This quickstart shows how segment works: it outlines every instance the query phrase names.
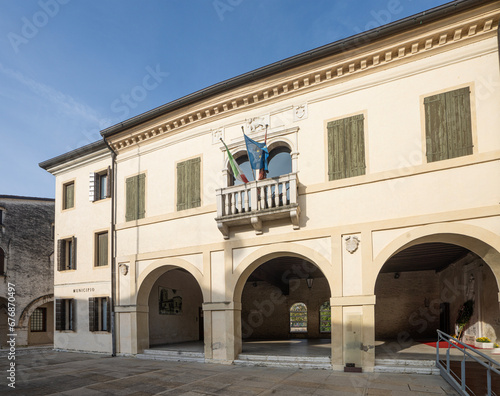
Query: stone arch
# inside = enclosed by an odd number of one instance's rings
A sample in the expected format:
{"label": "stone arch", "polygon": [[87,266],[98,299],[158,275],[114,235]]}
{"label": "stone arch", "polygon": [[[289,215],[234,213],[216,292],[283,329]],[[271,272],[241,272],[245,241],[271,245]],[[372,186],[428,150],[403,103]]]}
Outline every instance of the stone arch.
{"label": "stone arch", "polygon": [[136,304],[139,306],[146,306],[152,286],[159,277],[170,270],[179,269],[183,269],[189,272],[196,280],[202,292],[204,302],[209,300],[209,290],[204,287],[204,280],[202,272],[192,264],[183,259],[175,258],[167,258],[158,260],[149,265],[139,276],[137,283],[138,287],[138,291],[136,295]]}
{"label": "stone arch", "polygon": [[39,297],[28,304],[23,310],[20,317],[18,327],[23,328],[28,327],[29,319],[31,316],[35,309],[49,302],[54,302],[54,294],[49,294]]}
{"label": "stone arch", "polygon": [[480,257],[483,261],[489,265],[495,277],[497,284],[500,290],[500,237],[492,232],[483,228],[472,225],[460,223],[447,223],[445,224],[433,224],[419,227],[408,231],[391,242],[378,254],[373,263],[372,279],[370,281],[371,290],[375,291],[375,286],[377,278],[383,266],[389,258],[407,248],[424,243],[437,242],[453,244],[466,248]]}
{"label": "stone arch", "polygon": [[233,272],[233,276],[228,281],[228,287],[230,288],[232,300],[241,304],[241,298],[244,285],[248,278],[257,267],[274,258],[288,256],[301,258],[310,262],[319,268],[327,279],[330,288],[330,292],[333,293],[333,268],[330,262],[321,254],[316,250],[294,243],[280,243],[263,247],[245,257]]}

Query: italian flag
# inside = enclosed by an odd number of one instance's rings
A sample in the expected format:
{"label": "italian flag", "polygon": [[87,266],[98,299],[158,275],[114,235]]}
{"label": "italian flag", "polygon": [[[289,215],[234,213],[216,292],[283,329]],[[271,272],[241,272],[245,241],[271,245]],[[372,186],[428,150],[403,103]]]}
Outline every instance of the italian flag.
{"label": "italian flag", "polygon": [[229,161],[234,177],[238,180],[244,183],[248,183],[249,182],[239,166],[234,159],[227,146],[224,141],[220,138],[221,141],[224,145],[226,149],[228,155]]}

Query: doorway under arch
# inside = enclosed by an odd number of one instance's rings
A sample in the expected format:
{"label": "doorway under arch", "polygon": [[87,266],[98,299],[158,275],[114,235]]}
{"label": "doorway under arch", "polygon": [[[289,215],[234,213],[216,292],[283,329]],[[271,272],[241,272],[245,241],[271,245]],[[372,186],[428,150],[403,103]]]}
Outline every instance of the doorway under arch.
{"label": "doorway under arch", "polygon": [[[435,344],[438,328],[448,334],[460,336],[461,340],[473,344],[476,338],[485,336],[495,341],[500,340],[500,324],[497,319],[500,315],[498,300],[498,284],[495,276],[497,260],[493,259],[489,264],[483,258],[492,258],[494,249],[486,246],[484,242],[463,235],[443,234],[434,234],[418,238],[398,248],[384,263],[377,276],[375,286],[376,303],[375,308],[375,323],[376,355],[377,359],[396,356],[410,359],[435,359]],[[470,299],[474,303],[474,314],[464,328],[457,326],[457,320],[461,307]]]}
{"label": "doorway under arch", "polygon": [[[328,280],[318,266],[305,258],[284,253],[282,256],[270,258],[254,268],[247,276],[241,294],[241,321],[242,355],[259,355],[315,357],[331,357],[331,316],[330,303],[331,293]],[[324,313],[327,304],[329,315]]]}

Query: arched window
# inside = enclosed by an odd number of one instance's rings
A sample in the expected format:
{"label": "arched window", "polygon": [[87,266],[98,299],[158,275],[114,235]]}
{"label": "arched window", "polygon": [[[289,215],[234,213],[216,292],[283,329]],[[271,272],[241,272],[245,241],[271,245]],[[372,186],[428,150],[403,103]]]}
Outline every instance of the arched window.
{"label": "arched window", "polygon": [[307,306],[303,303],[294,303],[290,309],[290,333],[307,333]]}
{"label": "arched window", "polygon": [[5,273],[5,254],[3,249],[1,247],[0,250],[0,275],[6,274]]}
{"label": "arched window", "polygon": [[[283,145],[276,145],[270,147],[268,168],[269,172],[266,178],[270,178],[288,174],[292,172],[292,162],[290,154],[290,148]],[[249,161],[247,154],[240,155],[236,154],[234,155],[235,160],[249,181],[255,180]],[[228,186],[244,184],[242,182],[234,178],[231,168],[228,162],[228,173],[229,175]]]}
{"label": "arched window", "polygon": [[275,177],[288,174],[292,172],[292,162],[290,154],[290,149],[286,146],[279,146],[274,148],[270,151],[268,168],[269,172],[267,176],[268,178]]}
{"label": "arched window", "polygon": [[327,333],[331,332],[331,310],[330,303],[327,301],[320,306],[319,314],[320,320],[320,332],[323,333]]}

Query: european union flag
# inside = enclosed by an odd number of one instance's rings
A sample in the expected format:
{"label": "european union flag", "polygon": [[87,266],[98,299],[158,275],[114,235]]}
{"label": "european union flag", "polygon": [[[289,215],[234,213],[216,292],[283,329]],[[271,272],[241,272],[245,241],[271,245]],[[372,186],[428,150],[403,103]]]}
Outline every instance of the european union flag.
{"label": "european union flag", "polygon": [[253,170],[259,170],[263,169],[267,174],[268,170],[268,160],[269,154],[267,146],[265,143],[259,143],[250,138],[245,134],[244,134],[250,165]]}

